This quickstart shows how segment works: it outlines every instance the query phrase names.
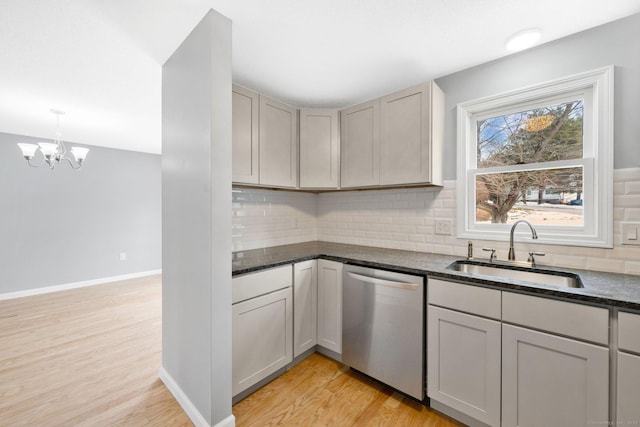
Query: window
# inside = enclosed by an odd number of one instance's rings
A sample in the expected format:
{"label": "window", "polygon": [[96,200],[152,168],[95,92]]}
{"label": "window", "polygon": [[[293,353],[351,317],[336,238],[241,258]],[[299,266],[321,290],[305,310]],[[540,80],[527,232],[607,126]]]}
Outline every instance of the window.
{"label": "window", "polygon": [[540,243],[600,247],[612,247],[613,199],[613,66],[458,105],[458,237],[491,240],[507,240],[511,224],[520,219],[526,219],[537,228]]}

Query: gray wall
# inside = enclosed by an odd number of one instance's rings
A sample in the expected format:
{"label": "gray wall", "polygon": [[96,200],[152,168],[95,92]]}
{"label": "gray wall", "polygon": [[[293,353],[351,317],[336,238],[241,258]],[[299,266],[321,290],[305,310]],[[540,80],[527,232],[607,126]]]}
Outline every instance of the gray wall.
{"label": "gray wall", "polygon": [[[46,167],[30,168],[15,143],[43,141],[30,137],[0,133],[0,294],[161,269],[161,201],[160,156],[156,155],[91,146],[85,165],[79,170],[72,170],[68,164],[62,164],[52,170]],[[119,252],[127,252],[127,261],[119,261]]]}
{"label": "gray wall", "polygon": [[231,21],[211,10],[163,66],[162,95],[163,154],[162,159],[163,311],[163,368],[211,426],[231,417],[231,131]]}
{"label": "gray wall", "polygon": [[640,121],[636,117],[640,107],[640,16],[639,14],[592,29],[516,54],[437,79],[437,83],[446,94],[445,159],[445,179],[456,179],[456,104],[463,102],[574,74],[608,65],[615,64],[615,130],[614,165],[616,169],[640,166],[640,151],[638,147],[637,138],[640,133]]}

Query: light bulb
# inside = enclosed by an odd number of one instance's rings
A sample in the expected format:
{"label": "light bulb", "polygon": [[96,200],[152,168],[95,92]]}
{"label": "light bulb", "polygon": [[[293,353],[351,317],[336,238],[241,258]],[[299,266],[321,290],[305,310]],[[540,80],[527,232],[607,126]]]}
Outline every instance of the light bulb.
{"label": "light bulb", "polygon": [[517,33],[512,36],[507,40],[506,45],[507,50],[514,52],[526,49],[536,44],[540,39],[542,35],[540,29],[529,29]]}

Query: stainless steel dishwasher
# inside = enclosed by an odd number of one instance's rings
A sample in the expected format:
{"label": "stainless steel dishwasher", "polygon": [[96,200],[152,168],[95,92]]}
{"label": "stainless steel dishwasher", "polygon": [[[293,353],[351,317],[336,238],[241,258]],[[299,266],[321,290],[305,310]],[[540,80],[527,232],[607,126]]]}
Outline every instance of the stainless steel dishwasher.
{"label": "stainless steel dishwasher", "polygon": [[342,362],[347,365],[399,390],[419,400],[424,398],[424,309],[424,281],[422,277],[357,266],[345,265],[343,276],[343,318],[342,341]]}

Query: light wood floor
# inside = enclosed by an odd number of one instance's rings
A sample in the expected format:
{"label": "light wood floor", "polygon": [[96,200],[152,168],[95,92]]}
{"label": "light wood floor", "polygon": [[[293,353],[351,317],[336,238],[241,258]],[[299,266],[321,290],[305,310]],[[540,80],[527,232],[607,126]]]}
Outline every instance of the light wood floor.
{"label": "light wood floor", "polygon": [[401,426],[457,427],[462,425],[441,414],[422,405],[416,401],[397,392],[331,359],[316,353],[307,358],[287,372],[256,392],[236,404],[233,408],[237,427],[260,426]]}
{"label": "light wood floor", "polygon": [[[191,422],[158,377],[161,360],[161,283],[159,275],[145,278],[4,301],[0,301],[0,427],[29,426],[192,426]],[[233,407],[237,426],[430,426],[447,427],[460,425],[406,397],[363,376],[326,357],[314,354],[277,379]]]}
{"label": "light wood floor", "polygon": [[161,365],[161,286],[160,275],[144,278],[4,301],[0,301],[0,426],[191,426],[191,422],[158,377],[158,372]]}

